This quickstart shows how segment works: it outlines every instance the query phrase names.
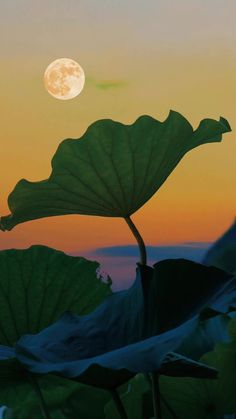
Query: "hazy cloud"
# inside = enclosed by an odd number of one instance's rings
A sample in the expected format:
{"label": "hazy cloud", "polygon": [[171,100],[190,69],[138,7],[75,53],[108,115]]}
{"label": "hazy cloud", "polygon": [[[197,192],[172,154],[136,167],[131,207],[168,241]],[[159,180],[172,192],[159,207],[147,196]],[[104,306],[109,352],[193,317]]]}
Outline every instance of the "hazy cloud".
{"label": "hazy cloud", "polygon": [[123,81],[105,81],[103,82],[97,82],[95,85],[95,87],[102,90],[115,89],[125,87],[127,83]]}
{"label": "hazy cloud", "polygon": [[[188,244],[183,244],[171,246],[147,246],[147,250],[148,256],[150,260],[158,261],[169,258],[185,258],[190,259],[195,261],[199,261],[202,259],[210,245],[210,243],[195,242],[191,242]],[[115,257],[133,257],[138,258],[139,254],[138,246],[133,245],[126,245],[122,246],[116,246],[104,247],[96,249],[91,253],[96,256]]]}
{"label": "hazy cloud", "polygon": [[[137,246],[133,245],[123,245],[121,246],[114,246],[97,248],[81,255],[81,252],[73,252],[72,255],[80,255],[98,261],[101,265],[101,271],[105,274],[104,276],[108,275],[112,278],[113,284],[113,291],[128,288],[132,284],[135,278],[136,265],[139,260],[139,251]],[[147,246],[148,263],[151,267],[156,262],[165,259],[174,258],[185,258],[197,262],[201,262],[211,243],[203,242],[189,242],[176,245],[162,246]]]}
{"label": "hazy cloud", "polygon": [[87,83],[92,86],[100,90],[107,90],[123,88],[124,87],[128,85],[127,81],[123,80],[97,80],[90,77],[87,77],[86,80]]}
{"label": "hazy cloud", "polygon": [[204,248],[205,249],[211,246],[212,244],[212,242],[185,242],[181,245],[183,246],[187,246]]}

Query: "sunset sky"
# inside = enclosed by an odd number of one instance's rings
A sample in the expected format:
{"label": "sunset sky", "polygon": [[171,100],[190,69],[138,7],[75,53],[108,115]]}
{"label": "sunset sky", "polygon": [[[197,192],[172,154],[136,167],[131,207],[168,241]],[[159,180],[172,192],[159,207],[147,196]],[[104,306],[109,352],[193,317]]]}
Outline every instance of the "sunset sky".
{"label": "sunset sky", "polygon": [[[1,115],[0,181],[1,189],[0,215],[8,214],[7,198],[18,180],[25,178],[32,181],[46,179],[51,172],[50,161],[60,141],[66,138],[79,138],[94,120],[108,118],[131,124],[140,115],[147,114],[161,120],[166,118],[170,109],[180,112],[196,127],[201,119],[208,117],[216,119],[223,115],[228,120],[234,132],[225,135],[222,143],[205,145],[188,153],[162,187],[133,218],[148,245],[173,245],[189,242],[212,242],[231,224],[236,212],[236,172],[235,168],[236,152],[236,136],[234,130],[236,123],[235,101],[236,97],[236,4],[235,0],[79,0],[42,0],[38,3],[27,0],[3,0],[0,7],[1,93],[0,109]],[[37,220],[20,225],[8,233],[0,232],[0,249],[15,247],[20,248],[36,244],[44,244],[67,252],[84,255],[98,248],[134,244],[133,237],[122,219],[82,216],[76,215]],[[77,61],[83,67],[86,77],[85,89],[77,98],[69,101],[60,101],[50,96],[43,86],[43,73],[50,62],[61,57],[69,57]]]}

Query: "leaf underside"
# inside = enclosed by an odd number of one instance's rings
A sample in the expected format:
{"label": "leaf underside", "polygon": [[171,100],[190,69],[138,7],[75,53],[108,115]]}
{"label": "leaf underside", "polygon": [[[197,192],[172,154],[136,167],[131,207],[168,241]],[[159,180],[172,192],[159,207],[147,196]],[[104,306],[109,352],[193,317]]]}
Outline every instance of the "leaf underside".
{"label": "leaf underside", "polygon": [[80,214],[113,217],[128,217],[148,201],[151,197],[161,186],[185,154],[190,150],[202,144],[221,141],[223,133],[230,131],[230,127],[227,121],[223,118],[218,121],[207,119],[202,120],[195,132],[189,122],[179,113],[170,110],[169,116],[163,123],[148,116],[142,116],[129,126],[110,120],[100,120],[92,124],[80,139],[67,139],[60,144],[52,160],[52,173],[48,179],[37,182],[30,182],[24,179],[20,181],[9,196],[8,201],[11,215],[1,217],[0,228],[4,230],[10,230],[19,223],[50,216],[73,214]]}

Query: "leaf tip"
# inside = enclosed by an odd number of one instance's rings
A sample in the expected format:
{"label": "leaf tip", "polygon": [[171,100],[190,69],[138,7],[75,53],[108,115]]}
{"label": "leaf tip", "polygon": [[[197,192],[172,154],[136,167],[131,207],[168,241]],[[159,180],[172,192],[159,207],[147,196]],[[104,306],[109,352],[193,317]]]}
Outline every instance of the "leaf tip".
{"label": "leaf tip", "polygon": [[225,129],[224,133],[225,132],[231,132],[232,130],[230,125],[228,121],[228,120],[223,117],[220,117],[220,118],[219,122],[222,124]]}
{"label": "leaf tip", "polygon": [[2,218],[4,217],[0,217],[0,231],[3,231],[4,233],[5,229],[4,226],[2,222]]}

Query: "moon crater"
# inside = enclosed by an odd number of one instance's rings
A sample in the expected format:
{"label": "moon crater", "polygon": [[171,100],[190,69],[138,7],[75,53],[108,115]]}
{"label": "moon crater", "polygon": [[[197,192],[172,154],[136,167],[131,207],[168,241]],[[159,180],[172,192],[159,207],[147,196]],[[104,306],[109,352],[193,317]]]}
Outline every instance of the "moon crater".
{"label": "moon crater", "polygon": [[46,69],[44,75],[44,84],[47,91],[54,97],[62,100],[66,100],[74,98],[79,95],[82,90],[84,86],[85,80],[85,75],[83,70],[81,66],[75,61],[71,59],[67,58],[61,58],[52,62]]}

